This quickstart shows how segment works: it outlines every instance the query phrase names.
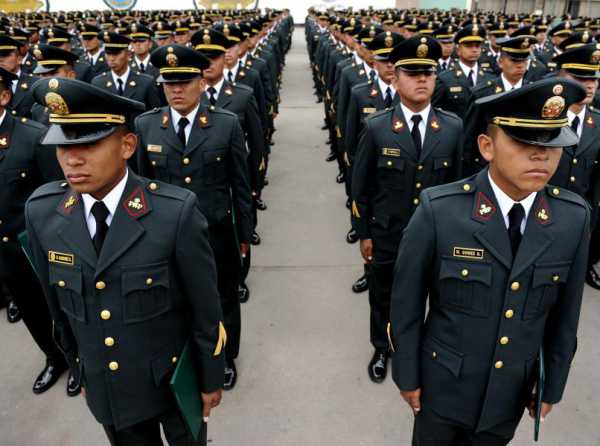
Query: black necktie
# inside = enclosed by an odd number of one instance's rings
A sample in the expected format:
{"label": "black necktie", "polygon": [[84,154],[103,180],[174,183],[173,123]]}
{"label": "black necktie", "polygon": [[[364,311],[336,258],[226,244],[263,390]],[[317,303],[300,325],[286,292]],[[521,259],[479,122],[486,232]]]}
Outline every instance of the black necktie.
{"label": "black necktie", "polygon": [[411,119],[413,123],[413,126],[411,131],[411,135],[417,151],[418,158],[420,158],[422,147],[421,134],[419,128],[419,124],[422,119],[420,114],[414,114]]}
{"label": "black necktie", "polygon": [[143,74],[145,72],[145,68],[144,63],[140,63],[140,70]]}
{"label": "black necktie", "polygon": [[525,216],[525,212],[523,206],[519,203],[515,203],[509,212],[508,216],[509,218],[509,226],[508,230],[510,239],[513,256],[513,258],[515,257],[522,237],[521,230],[521,224]]}
{"label": "black necktie", "polygon": [[446,64],[447,66],[446,62],[442,62],[441,67],[443,72],[444,71],[446,70]]}
{"label": "black necktie", "polygon": [[215,106],[217,101],[215,96],[216,92],[216,89],[213,87],[209,87],[207,91],[209,94],[209,100],[211,105],[214,106]]}
{"label": "black necktie", "polygon": [[232,70],[228,71],[228,79],[229,83],[233,83],[234,82],[233,77],[232,71],[230,71]]}
{"label": "black necktie", "polygon": [[580,121],[579,116],[575,116],[571,124],[571,128],[576,135],[577,133]]}
{"label": "black necktie", "polygon": [[370,74],[369,72],[369,77],[371,81],[371,82],[375,82],[376,74],[374,70],[371,70]]}
{"label": "black necktie", "polygon": [[101,253],[102,246],[106,237],[108,230],[108,224],[106,223],[106,219],[109,215],[109,211],[104,202],[100,201],[96,201],[91,208],[91,212],[96,222],[96,232],[92,240],[97,254]]}
{"label": "black necktie", "polygon": [[179,119],[178,126],[178,130],[177,134],[184,148],[186,145],[186,140],[185,129],[189,123],[189,122],[188,118],[183,117]]}
{"label": "black necktie", "polygon": [[391,107],[392,103],[392,99],[391,88],[389,87],[387,87],[384,102],[385,109]]}
{"label": "black necktie", "polygon": [[123,86],[123,80],[120,78],[117,79],[118,85],[117,91],[119,95],[123,95],[124,91]]}
{"label": "black necktie", "polygon": [[470,70],[468,75],[468,79],[471,86],[475,86],[474,75],[473,70]]}

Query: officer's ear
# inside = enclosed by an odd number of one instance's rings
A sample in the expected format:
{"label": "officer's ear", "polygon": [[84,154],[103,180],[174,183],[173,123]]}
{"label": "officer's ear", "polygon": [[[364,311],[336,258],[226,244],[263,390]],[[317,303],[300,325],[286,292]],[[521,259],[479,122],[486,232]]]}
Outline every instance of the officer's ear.
{"label": "officer's ear", "polygon": [[497,127],[493,125],[489,125],[485,134],[483,133],[479,135],[477,139],[479,150],[483,158],[489,163],[494,159],[495,155],[495,140],[497,133]]}
{"label": "officer's ear", "polygon": [[126,160],[130,159],[136,151],[138,141],[137,136],[134,132],[130,131],[125,125],[117,130],[116,135],[120,137],[121,149],[121,154],[123,159]]}

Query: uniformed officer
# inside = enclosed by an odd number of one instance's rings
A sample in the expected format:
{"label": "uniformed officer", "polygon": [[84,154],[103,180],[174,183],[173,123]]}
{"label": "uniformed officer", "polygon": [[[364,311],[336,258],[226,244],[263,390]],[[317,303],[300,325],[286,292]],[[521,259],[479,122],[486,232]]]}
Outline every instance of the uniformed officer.
{"label": "uniformed officer", "polygon": [[578,44],[552,59],[557,64],[558,76],[579,82],[585,89],[587,94],[583,100],[570,106],[567,115],[571,129],[578,135],[579,139],[577,144],[564,148],[560,162],[557,170],[550,180],[551,184],[573,191],[583,197],[590,205],[592,209],[592,226],[593,232],[590,245],[589,266],[587,276],[587,283],[595,289],[600,289],[600,277],[594,266],[600,259],[598,220],[599,213],[600,193],[600,112],[595,108],[591,104],[598,89],[598,84],[600,64],[600,46],[595,43],[582,45]]}
{"label": "uniformed officer", "polygon": [[188,20],[178,20],[173,23],[173,39],[175,43],[184,46],[188,46],[190,42],[190,28]]}
{"label": "uniformed officer", "polygon": [[92,78],[109,70],[106,60],[104,49],[102,47],[102,42],[99,37],[102,30],[98,27],[89,23],[83,23],[78,27],[80,40],[85,52],[82,58],[88,62],[92,67]]}
{"label": "uniformed officer", "polygon": [[[203,77],[207,83],[207,88],[202,98],[205,105],[210,105],[230,111],[237,115],[244,134],[248,152],[248,169],[253,201],[253,229],[250,242],[255,245],[260,244],[261,240],[256,230],[258,222],[256,200],[259,196],[263,186],[261,173],[265,168],[265,146],[264,131],[259,117],[258,110],[252,89],[248,86],[229,82],[224,78],[225,56],[227,49],[231,44],[225,35],[214,29],[201,29],[191,37],[191,41],[194,49],[210,59],[210,67],[204,70]],[[241,303],[247,302],[250,294],[249,289],[245,282],[249,271],[251,259],[251,252],[249,251],[243,260],[243,267],[241,276],[239,293]],[[204,43],[204,35],[210,36],[210,43]]]}
{"label": "uniformed officer", "polygon": [[365,119],[365,128],[359,144],[353,169],[352,190],[352,207],[353,225],[360,239],[360,251],[366,263],[370,264],[369,283],[369,297],[371,309],[371,342],[375,350],[368,367],[369,377],[375,382],[382,382],[387,375],[388,346],[386,328],[388,323],[393,264],[403,231],[419,202],[418,196],[423,188],[456,180],[461,174],[462,144],[462,122],[456,115],[430,106],[435,83],[436,69],[441,53],[440,44],[430,36],[416,36],[395,46],[388,59],[396,67],[394,85],[400,98],[400,104],[373,114]]}
{"label": "uniformed officer", "polygon": [[50,183],[36,190],[26,204],[27,229],[36,270],[42,283],[54,322],[56,338],[72,369],[81,371],[88,407],[102,425],[112,445],[160,444],[160,424],[170,445],[206,444],[206,438],[194,443],[189,434],[169,387],[169,378],[187,340],[192,350],[206,418],[220,400],[223,377],[223,347],[225,337],[218,297],[214,259],[209,243],[206,220],[199,210],[197,196],[181,188],[140,177],[127,169],[127,161],[136,151],[137,137],[128,127],[132,116],[145,108],[142,104],[76,80],[53,78],[39,81],[34,88],[35,100],[51,109],[51,126],[43,142],[57,145],[57,156],[67,181]]}
{"label": "uniformed officer", "polygon": [[215,254],[218,277],[218,285],[229,342],[226,351],[225,389],[232,389],[236,382],[237,372],[234,361],[239,353],[241,327],[240,304],[238,289],[241,262],[240,255],[247,255],[253,226],[251,211],[252,201],[247,169],[247,154],[241,126],[236,114],[199,103],[206,88],[206,81],[201,78],[203,70],[209,67],[210,61],[195,50],[178,45],[167,45],[159,48],[152,53],[151,63],[161,71],[158,81],[162,83],[169,106],[153,110],[139,117],[136,122],[136,130],[139,136],[138,169],[142,175],[166,181],[193,191],[198,195],[200,209],[207,218],[210,242]]}
{"label": "uniformed officer", "polygon": [[38,78],[21,70],[21,57],[19,51],[22,43],[6,35],[0,35],[0,66],[16,76],[11,85],[12,98],[8,107],[13,115],[27,117],[31,117],[31,108],[34,102],[30,90],[31,86]]}
{"label": "uniformed officer", "polygon": [[527,42],[529,43],[529,54],[525,61],[526,63],[526,71],[524,75],[525,82],[533,82],[544,77],[548,71],[546,66],[541,61],[536,59],[534,55],[534,46],[537,41],[535,26],[522,26],[516,31],[509,35],[510,38],[520,37],[524,37],[528,38]]}
{"label": "uniformed officer", "polygon": [[130,39],[132,40],[131,45],[133,49],[133,56],[130,62],[130,67],[139,72],[150,76],[155,80],[159,75],[158,69],[150,63],[150,53],[152,49],[154,32],[148,27],[142,24],[132,23],[128,28],[127,32]]}
{"label": "uniformed officer", "polygon": [[[0,176],[3,186],[0,191],[0,280],[7,288],[19,309],[19,313],[33,338],[46,357],[46,365],[35,381],[33,387],[33,392],[39,394],[49,389],[67,368],[64,357],[52,339],[52,322],[38,281],[20,247],[18,236],[26,227],[23,212],[26,200],[37,187],[49,181],[60,179],[62,175],[53,149],[41,145],[40,141],[46,130],[44,126],[29,120],[12,116],[7,109],[11,96],[10,86],[17,76],[0,67]],[[70,381],[69,392],[76,390]]]}
{"label": "uniformed officer", "polygon": [[476,103],[477,99],[494,94],[519,88],[528,83],[525,77],[532,47],[536,40],[531,36],[519,36],[508,38],[498,39],[499,51],[498,65],[500,69],[499,77],[488,81],[473,88],[469,106],[465,114],[465,137],[463,154],[464,158],[463,173],[469,175],[478,172],[485,164],[485,160],[481,158],[477,144],[477,138],[479,134],[484,132],[487,124]]}
{"label": "uniformed officer", "polygon": [[437,28],[432,35],[441,45],[442,53],[438,62],[437,73],[452,69],[454,68],[455,63],[455,59],[452,58],[452,54],[454,50],[454,36],[457,30],[456,26],[449,24]]}
{"label": "uniformed officer", "polygon": [[[576,335],[582,297],[589,237],[590,211],[584,200],[569,190],[547,185],[561,158],[561,148],[577,143],[577,136],[568,128],[567,109],[586,96],[583,89],[574,81],[547,79],[507,92],[480,99],[489,124],[486,134],[479,135],[479,149],[490,165],[476,175],[458,182],[425,190],[421,195],[421,201],[402,238],[395,267],[389,333],[393,349],[393,377],[403,396],[415,413],[413,445],[505,445],[511,440],[526,407],[533,411],[531,392],[538,374],[536,358],[541,347],[545,355],[545,385],[542,397],[541,418],[546,417],[554,405],[561,400],[576,347]],[[429,312],[424,314],[428,296]]]}
{"label": "uniformed officer", "polygon": [[173,28],[171,24],[165,21],[156,21],[152,26],[153,32],[154,30],[155,41],[158,46],[168,45],[173,43]]}
{"label": "uniformed officer", "polygon": [[106,61],[111,70],[97,76],[92,80],[92,84],[116,94],[141,102],[149,109],[161,106],[159,96],[154,79],[150,76],[131,69],[130,64],[130,55],[128,49],[131,43],[131,39],[124,35],[111,32],[103,32],[100,36],[104,43],[104,50],[106,54]]}
{"label": "uniformed officer", "polygon": [[432,102],[434,106],[456,113],[459,117],[463,118],[469,103],[472,89],[479,84],[486,84],[488,80],[492,80],[494,76],[480,67],[478,61],[482,50],[481,46],[485,40],[486,32],[484,28],[476,24],[471,24],[464,27],[456,33],[454,39],[456,52],[458,57],[454,69],[441,73],[437,78],[436,86]]}

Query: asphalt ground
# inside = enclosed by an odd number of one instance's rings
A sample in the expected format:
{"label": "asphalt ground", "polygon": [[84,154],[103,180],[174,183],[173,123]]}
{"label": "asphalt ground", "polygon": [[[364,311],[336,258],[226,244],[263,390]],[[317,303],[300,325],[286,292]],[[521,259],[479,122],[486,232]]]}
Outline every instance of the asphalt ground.
{"label": "asphalt ground", "polygon": [[[367,375],[367,365],[372,352],[369,340],[369,311],[367,294],[354,295],[349,286],[363,271],[357,245],[348,245],[344,239],[349,223],[343,187],[335,183],[336,164],[325,162],[327,133],[321,130],[323,109],[312,94],[312,81],[302,28],[296,30],[283,77],[282,100],[269,173],[270,184],[263,194],[269,210],[259,213],[259,232],[264,242],[253,250],[254,265],[248,283],[251,290],[250,301],[242,306],[243,327],[241,351],[238,363],[239,379],[235,389],[225,394],[221,406],[213,412],[209,425],[209,440],[211,445],[278,446],[356,446],[360,445],[409,446],[412,429],[412,415],[390,378],[383,384],[372,384]],[[98,446],[107,444],[102,428],[92,417],[82,397],[68,398],[65,393],[66,375],[44,395],[35,396],[31,390],[33,381],[43,366],[44,359],[22,323],[9,325],[1,312],[0,321],[0,446]],[[540,446],[600,446],[600,293],[586,287],[579,333],[579,346],[563,402],[556,406],[543,426]],[[512,444],[522,446],[533,444],[533,422],[525,417]]]}

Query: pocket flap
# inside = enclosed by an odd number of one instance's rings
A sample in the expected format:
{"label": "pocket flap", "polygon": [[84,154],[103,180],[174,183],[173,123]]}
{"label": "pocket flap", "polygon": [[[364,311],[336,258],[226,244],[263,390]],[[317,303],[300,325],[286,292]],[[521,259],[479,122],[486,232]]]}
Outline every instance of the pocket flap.
{"label": "pocket flap", "polygon": [[377,167],[385,169],[391,169],[395,170],[404,171],[405,165],[405,160],[397,157],[391,156],[387,156],[381,155],[378,160]]}
{"label": "pocket flap", "polygon": [[157,287],[169,288],[169,281],[168,262],[162,262],[162,263],[143,265],[132,267],[123,267],[122,279],[122,295],[124,296],[134,291],[145,290],[151,289]]}
{"label": "pocket flap", "polygon": [[423,349],[432,360],[439,363],[448,369],[455,377],[459,377],[462,366],[464,354],[452,350],[433,338],[430,337],[425,339],[423,345]]}
{"label": "pocket flap", "polygon": [[208,151],[203,153],[203,159],[204,163],[216,163],[224,161],[226,152],[222,150],[214,150],[212,151]]}
{"label": "pocket flap", "polygon": [[533,288],[545,285],[554,285],[566,283],[570,268],[571,262],[561,262],[563,263],[543,264],[539,264],[535,266],[533,277]]}
{"label": "pocket flap", "polygon": [[148,152],[148,157],[153,167],[167,167],[167,162],[168,158],[167,155],[150,152]]}
{"label": "pocket flap", "polygon": [[491,264],[480,262],[457,261],[449,259],[442,259],[440,266],[440,271],[439,276],[440,280],[447,279],[458,279],[466,282],[477,281],[485,285],[491,286],[492,278],[492,268]]}
{"label": "pocket flap", "polygon": [[151,360],[151,368],[156,387],[160,386],[164,379],[170,372],[174,370],[179,356],[182,350],[176,347],[172,347],[166,350],[158,356]]}
{"label": "pocket flap", "polygon": [[6,177],[7,183],[10,183],[16,181],[27,179],[29,176],[30,169],[25,167],[21,167],[23,168],[17,168],[7,169],[6,173]]}
{"label": "pocket flap", "polygon": [[434,159],[434,170],[442,169],[451,167],[452,165],[452,158],[446,157],[440,157]]}
{"label": "pocket flap", "polygon": [[82,296],[82,286],[83,284],[81,268],[80,266],[62,266],[51,263],[49,265],[49,286],[55,286],[60,289],[68,289]]}

